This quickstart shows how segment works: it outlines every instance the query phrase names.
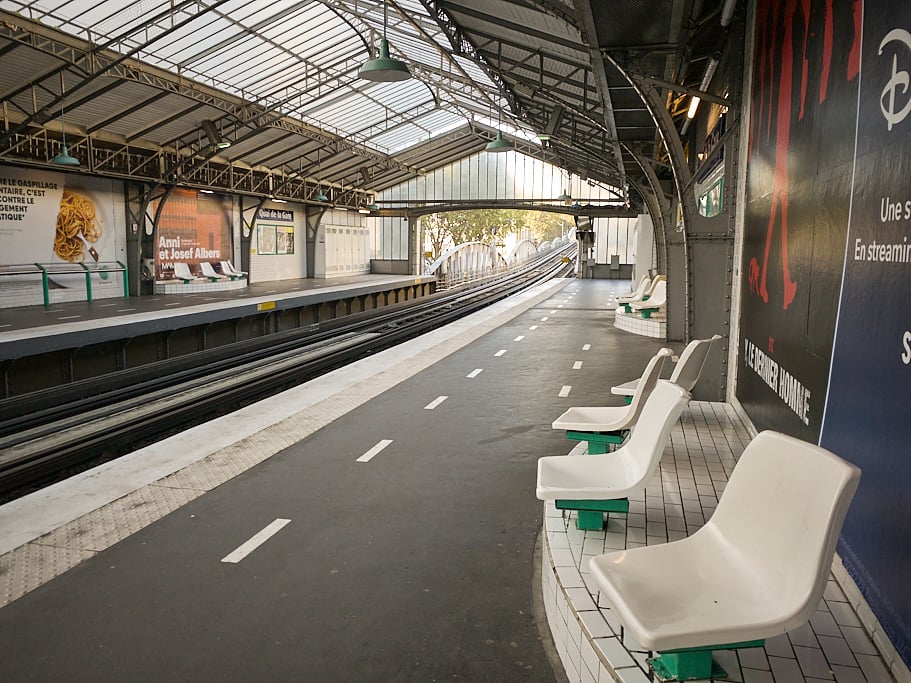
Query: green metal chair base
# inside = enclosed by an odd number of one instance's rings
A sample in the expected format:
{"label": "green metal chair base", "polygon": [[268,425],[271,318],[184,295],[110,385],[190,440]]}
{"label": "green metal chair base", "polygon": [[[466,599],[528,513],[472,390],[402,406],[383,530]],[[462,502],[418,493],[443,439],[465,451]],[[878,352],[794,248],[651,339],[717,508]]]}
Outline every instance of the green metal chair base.
{"label": "green metal chair base", "polygon": [[622,430],[614,432],[591,432],[571,431],[566,431],[566,438],[570,440],[579,441],[586,441],[588,444],[587,454],[603,454],[609,452],[614,447],[623,443],[628,433],[628,430]]}
{"label": "green metal chair base", "polygon": [[641,309],[640,312],[642,316],[642,318],[646,319],[650,319],[652,313],[658,311],[658,309],[656,308],[650,308],[648,309]]}
{"label": "green metal chair base", "polygon": [[712,656],[714,650],[738,649],[764,646],[764,639],[745,642],[660,652],[655,657],[646,659],[659,681],[683,681],[716,678],[726,678],[727,674],[723,668],[715,662]]}
{"label": "green metal chair base", "polygon": [[576,522],[578,530],[602,530],[604,526],[604,512],[628,513],[629,507],[628,499],[597,500],[555,500],[556,509],[567,510],[574,510],[578,512]]}

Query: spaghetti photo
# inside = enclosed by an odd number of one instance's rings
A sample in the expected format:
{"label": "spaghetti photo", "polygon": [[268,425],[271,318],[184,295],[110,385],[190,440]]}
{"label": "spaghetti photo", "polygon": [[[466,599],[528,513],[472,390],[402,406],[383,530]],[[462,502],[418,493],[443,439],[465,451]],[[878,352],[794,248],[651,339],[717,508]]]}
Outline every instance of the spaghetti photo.
{"label": "spaghetti photo", "polygon": [[102,226],[94,205],[91,200],[83,196],[64,189],[60,204],[60,209],[57,217],[54,244],[54,252],[62,259],[71,263],[82,262],[85,258],[85,250],[88,245],[96,243],[102,235]]}

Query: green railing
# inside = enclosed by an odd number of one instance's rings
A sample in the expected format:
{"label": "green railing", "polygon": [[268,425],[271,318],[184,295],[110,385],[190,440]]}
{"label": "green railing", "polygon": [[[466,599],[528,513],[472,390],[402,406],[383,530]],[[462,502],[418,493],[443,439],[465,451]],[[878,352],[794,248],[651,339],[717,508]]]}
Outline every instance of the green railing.
{"label": "green railing", "polygon": [[54,276],[78,274],[84,276],[86,301],[93,301],[93,275],[105,280],[113,274],[122,273],[123,293],[124,298],[129,296],[128,269],[126,265],[118,260],[113,262],[81,263],[70,264],[66,263],[44,263],[22,264],[0,265],[0,276],[8,275],[25,276],[29,275],[40,276],[44,306],[50,306],[51,281]]}

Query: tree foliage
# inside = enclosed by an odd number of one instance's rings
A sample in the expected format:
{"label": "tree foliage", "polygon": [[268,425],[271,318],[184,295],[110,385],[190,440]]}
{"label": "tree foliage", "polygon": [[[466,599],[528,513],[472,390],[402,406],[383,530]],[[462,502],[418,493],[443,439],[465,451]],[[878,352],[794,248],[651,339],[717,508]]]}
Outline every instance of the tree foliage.
{"label": "tree foliage", "polygon": [[481,209],[466,211],[456,211],[429,215],[422,218],[422,224],[427,248],[431,251],[434,258],[438,256],[447,248],[470,241],[493,242],[500,244],[510,234],[528,236],[538,242],[549,241],[566,233],[574,225],[572,216],[538,211],[515,209]]}

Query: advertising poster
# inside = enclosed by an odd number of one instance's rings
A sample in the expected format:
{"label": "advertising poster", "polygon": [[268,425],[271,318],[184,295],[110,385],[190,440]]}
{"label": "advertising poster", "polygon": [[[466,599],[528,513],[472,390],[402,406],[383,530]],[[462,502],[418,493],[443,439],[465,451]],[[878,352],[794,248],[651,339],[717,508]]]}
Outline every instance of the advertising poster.
{"label": "advertising poster", "polygon": [[860,3],[849,0],[794,1],[757,4],[756,30],[744,232],[743,280],[737,396],[758,429],[775,429],[815,443],[821,428],[848,224],[855,129],[860,40]]}
{"label": "advertising poster", "polygon": [[[41,264],[48,268],[52,300],[85,299],[86,282],[82,263],[96,273],[92,275],[93,297],[122,296],[122,278],[110,275],[120,269],[116,262],[125,258],[117,243],[116,226],[121,223],[115,218],[113,185],[111,181],[40,170],[0,167],[0,262],[4,265]],[[16,291],[40,288],[40,279],[32,276],[17,276],[0,279],[5,295],[10,296]],[[68,296],[65,290],[73,290],[73,297]]]}
{"label": "advertising poster", "polygon": [[[173,278],[173,263],[178,262],[189,264],[191,271],[199,272],[198,265],[204,261],[216,264],[220,261],[233,259],[230,201],[224,196],[176,187],[167,197],[161,210],[156,235],[156,280],[165,280]],[[153,204],[152,211],[157,210],[157,204]]]}
{"label": "advertising poster", "polygon": [[861,483],[844,526],[838,552],[906,664],[911,665],[911,494],[911,318],[911,87],[911,5],[904,0],[865,3],[856,166],[851,217],[829,395],[821,443],[862,468]]}
{"label": "advertising poster", "polygon": [[257,253],[261,255],[286,255],[294,253],[294,218],[293,211],[262,207],[257,214]]}
{"label": "advertising poster", "polygon": [[117,260],[114,235],[113,200],[110,183],[72,175],[37,170],[0,167],[0,251],[4,264],[30,263],[63,264],[93,263]]}

